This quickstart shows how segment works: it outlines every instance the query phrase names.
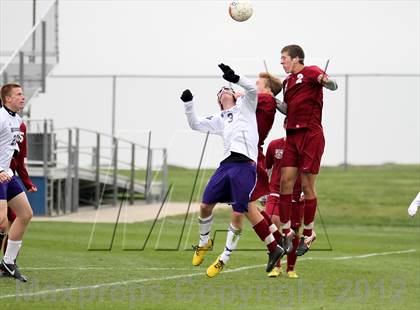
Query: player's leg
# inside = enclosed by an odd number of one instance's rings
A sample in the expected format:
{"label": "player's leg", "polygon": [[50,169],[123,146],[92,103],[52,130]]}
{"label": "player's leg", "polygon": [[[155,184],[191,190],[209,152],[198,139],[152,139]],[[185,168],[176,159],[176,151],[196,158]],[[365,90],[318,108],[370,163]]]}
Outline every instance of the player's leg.
{"label": "player's leg", "polygon": [[286,253],[290,253],[293,247],[292,242],[295,235],[293,230],[291,230],[291,220],[292,201],[293,189],[296,179],[298,175],[298,167],[283,167],[282,172],[280,186],[280,198],[279,209],[280,219],[282,230],[283,235],[284,235],[282,243]]}
{"label": "player's leg", "polygon": [[[1,269],[10,276],[14,277],[19,280],[25,282],[27,281],[26,277],[20,274],[20,272],[15,262],[16,258],[21,247],[22,243],[23,236],[30,221],[32,217],[33,213],[25,193],[21,191],[21,193],[15,196],[8,201],[8,206],[15,212],[16,216],[15,220],[12,224],[9,231],[9,236],[8,245],[5,254],[1,263]],[[11,196],[8,194],[9,198]],[[9,184],[9,188],[11,187]]]}
{"label": "player's leg", "polygon": [[[10,227],[14,220],[15,220],[16,216],[12,209],[11,208],[7,208],[7,212],[8,222],[9,222],[8,227]],[[8,238],[7,231],[3,236],[4,240],[3,245],[3,254],[5,254],[7,248]],[[0,245],[0,247],[2,243],[1,241],[0,239]],[[1,236],[2,237],[0,233],[0,238],[1,240]]]}
{"label": "player's leg", "polygon": [[4,240],[7,235],[8,226],[7,211],[7,193],[8,183],[4,182],[6,183],[0,183],[0,247],[4,246],[3,245]]}
{"label": "player's leg", "polygon": [[211,233],[211,228],[213,220],[213,209],[217,202],[222,202],[229,198],[230,189],[226,166],[222,164],[215,172],[210,179],[205,189],[200,207],[200,215],[198,219],[199,225],[199,241],[198,245],[194,246],[194,251],[192,263],[196,267],[201,264],[207,251],[212,248],[213,242],[210,237]]}
{"label": "player's leg", "polygon": [[[274,225],[278,228],[280,228],[281,227],[279,213],[279,194],[275,193],[269,193],[267,201],[265,207],[265,214],[270,217],[270,219]],[[272,271],[268,273],[268,277],[277,277],[281,275],[282,271],[281,264],[281,260],[279,259]],[[271,228],[273,226],[270,226],[270,231],[272,231],[274,237],[274,234]],[[278,230],[277,230],[279,234],[280,235],[280,234]],[[280,236],[280,240],[281,240],[281,236]]]}
{"label": "player's leg", "polygon": [[269,252],[269,257],[266,269],[267,272],[270,272],[276,265],[278,261],[285,253],[284,249],[278,244],[273,235],[270,231],[269,225],[261,214],[256,206],[252,204],[248,206],[248,212],[245,214],[252,225],[254,230],[259,237],[266,245]]}
{"label": "player's leg", "polygon": [[198,245],[194,246],[193,245],[194,251],[192,262],[193,265],[196,266],[200,265],[203,261],[204,257],[208,250],[212,248],[213,244],[213,240],[210,238],[211,228],[213,220],[213,216],[212,211],[216,203],[210,204],[201,203],[200,208],[200,215],[198,219],[199,225],[199,241]]}
{"label": "player's leg", "polygon": [[313,231],[317,204],[317,198],[315,188],[316,179],[320,169],[320,165],[325,143],[324,136],[322,131],[318,132],[308,132],[305,137],[305,141],[302,152],[301,165],[301,171],[302,187],[305,197],[304,217],[303,220],[304,226],[303,235],[301,238],[297,251],[298,256],[304,255],[309,249],[316,237],[314,230]]}
{"label": "player's leg", "polygon": [[228,228],[226,239],[225,247],[223,253],[217,257],[215,261],[208,268],[206,272],[207,276],[211,278],[215,276],[221,272],[230,259],[232,252],[236,249],[241,235],[243,223],[243,212],[240,212],[233,210],[231,217],[231,222]]}
{"label": "player's leg", "polygon": [[295,236],[293,240],[293,250],[287,256],[287,274],[288,278],[299,278],[295,270],[295,267],[297,259],[296,251],[299,243],[299,230],[302,221],[304,209],[304,200],[294,200],[293,202],[291,218],[292,223],[291,226],[295,232]]}

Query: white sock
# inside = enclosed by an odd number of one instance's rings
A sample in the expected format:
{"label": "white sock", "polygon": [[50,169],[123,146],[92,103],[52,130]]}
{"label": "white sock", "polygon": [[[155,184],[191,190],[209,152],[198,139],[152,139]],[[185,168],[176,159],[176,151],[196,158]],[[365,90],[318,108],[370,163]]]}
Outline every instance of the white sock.
{"label": "white sock", "polygon": [[201,247],[207,245],[207,244],[209,240],[212,222],[213,220],[213,215],[210,215],[210,216],[206,218],[202,218],[200,217],[198,218],[199,224],[199,231],[200,235],[199,246]]}
{"label": "white sock", "polygon": [[8,242],[6,252],[3,258],[4,262],[7,264],[14,264],[15,260],[20,249],[22,244],[22,240],[15,241],[9,239]]}
{"label": "white sock", "polygon": [[231,252],[236,249],[238,243],[240,238],[241,232],[241,230],[236,228],[231,223],[227,234],[226,243],[225,249],[221,256],[220,260],[221,260],[226,264],[230,258]]}

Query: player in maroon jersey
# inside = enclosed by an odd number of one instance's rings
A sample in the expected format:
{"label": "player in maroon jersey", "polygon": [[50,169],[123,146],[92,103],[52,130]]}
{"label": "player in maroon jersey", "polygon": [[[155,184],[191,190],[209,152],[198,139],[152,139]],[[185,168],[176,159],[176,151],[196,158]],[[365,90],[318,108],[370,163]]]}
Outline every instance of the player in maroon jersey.
{"label": "player in maroon jersey", "polygon": [[[11,161],[10,168],[13,172],[18,174],[23,184],[28,192],[36,192],[37,188],[32,182],[29,176],[25,163],[25,159],[27,156],[26,126],[23,122],[22,122],[20,126],[20,140],[18,141],[19,151],[16,156],[13,157]],[[3,253],[5,253],[7,246],[8,239],[6,233],[0,232],[0,250],[3,246]],[[14,212],[9,207],[7,211],[7,216],[10,224],[15,220],[16,216]],[[4,238],[4,243],[2,242]]]}
{"label": "player in maroon jersey", "polygon": [[[282,138],[271,141],[267,149],[266,158],[266,166],[268,170],[271,170],[270,183],[270,192],[266,204],[266,211],[270,216],[273,222],[279,229],[281,228],[279,203],[282,160],[286,142],[286,138]],[[301,225],[303,214],[304,201],[301,197],[302,190],[300,177],[298,177],[295,183],[293,192],[291,216],[291,229],[295,232],[289,252],[287,256],[287,276],[290,278],[299,278],[294,270],[297,257],[296,256],[296,251],[299,241],[298,232]],[[280,262],[279,260],[276,266],[268,275],[270,277],[278,277],[282,271]]]}
{"label": "player in maroon jersey", "polygon": [[337,90],[337,83],[328,77],[326,73],[316,66],[304,66],[304,51],[299,45],[288,45],[281,50],[281,64],[288,75],[283,82],[284,96],[284,101],[287,105],[287,120],[286,130],[287,140],[283,156],[282,178],[280,184],[280,220],[284,226],[283,232],[287,237],[289,244],[294,237],[294,233],[290,228],[290,223],[293,187],[297,176],[301,174],[303,192],[305,197],[304,222],[304,229],[296,253],[299,257],[306,253],[317,236],[313,230],[317,201],[315,186],[316,177],[319,172],[320,165],[325,143],[322,125],[323,87],[332,90]]}

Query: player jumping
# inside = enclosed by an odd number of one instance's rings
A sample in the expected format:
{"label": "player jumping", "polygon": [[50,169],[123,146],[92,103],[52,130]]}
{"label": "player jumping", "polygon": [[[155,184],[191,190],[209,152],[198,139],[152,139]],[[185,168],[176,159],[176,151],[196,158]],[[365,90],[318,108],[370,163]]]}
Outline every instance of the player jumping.
{"label": "player jumping", "polygon": [[313,230],[317,203],[315,188],[316,177],[319,172],[321,159],[324,149],[325,142],[321,120],[323,104],[323,87],[332,90],[337,90],[337,83],[328,77],[326,73],[316,66],[304,66],[304,51],[299,45],[288,45],[281,50],[281,63],[285,72],[289,74],[283,82],[284,94],[284,100],[287,104],[287,123],[286,132],[287,138],[283,158],[283,165],[280,189],[280,218],[283,228],[283,233],[287,236],[289,244],[294,237],[290,224],[293,187],[298,174],[300,174],[305,198],[304,221],[304,230],[296,252],[298,256],[303,255],[308,251],[316,236]]}
{"label": "player jumping", "polygon": [[270,272],[274,267],[276,263],[284,254],[283,248],[279,246],[270,230],[269,225],[259,211],[255,204],[248,204],[256,182],[256,164],[258,156],[258,134],[256,118],[257,96],[257,91],[254,85],[243,76],[239,76],[228,66],[220,63],[219,68],[223,71],[223,78],[232,83],[236,83],[245,89],[245,95],[236,100],[234,90],[228,87],[222,88],[218,94],[218,103],[221,111],[207,118],[200,118],[196,116],[194,109],[193,94],[187,89],[182,94],[181,99],[185,104],[185,110],[190,127],[194,130],[218,135],[223,138],[224,148],[224,158],[206,186],[200,207],[199,226],[200,239],[193,256],[192,264],[196,266],[202,263],[206,252],[212,247],[213,242],[210,238],[211,227],[213,220],[213,209],[218,202],[224,202],[231,203],[232,207],[231,223],[228,231],[225,249],[215,262],[209,266],[206,273],[208,277],[213,277],[220,273],[230,258],[231,252],[236,249],[241,233],[244,215],[248,218],[258,236],[265,242],[269,251],[269,256],[266,271]]}

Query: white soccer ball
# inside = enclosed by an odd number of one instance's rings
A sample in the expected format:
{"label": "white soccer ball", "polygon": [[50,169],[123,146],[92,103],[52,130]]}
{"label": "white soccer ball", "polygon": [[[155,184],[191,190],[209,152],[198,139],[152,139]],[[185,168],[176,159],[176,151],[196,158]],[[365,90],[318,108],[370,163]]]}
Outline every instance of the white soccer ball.
{"label": "white soccer ball", "polygon": [[253,14],[253,10],[251,2],[249,1],[243,0],[245,1],[232,1],[230,4],[229,9],[229,13],[230,17],[236,21],[241,22],[248,20],[252,15]]}

